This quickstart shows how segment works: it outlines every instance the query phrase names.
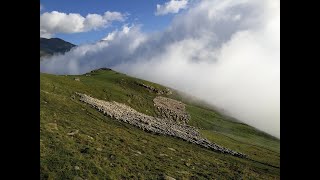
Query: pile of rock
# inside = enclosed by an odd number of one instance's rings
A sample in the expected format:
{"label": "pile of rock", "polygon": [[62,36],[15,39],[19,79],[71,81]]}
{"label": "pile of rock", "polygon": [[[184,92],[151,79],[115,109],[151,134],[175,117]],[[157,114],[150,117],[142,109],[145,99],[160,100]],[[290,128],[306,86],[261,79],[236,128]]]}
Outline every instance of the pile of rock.
{"label": "pile of rock", "polygon": [[162,94],[171,95],[172,93],[172,91],[171,90],[167,88],[164,90],[162,90],[155,88],[152,86],[147,85],[142,83],[136,82],[136,84],[145,88],[151,91],[152,92],[153,92],[159,95],[164,95]]}
{"label": "pile of rock", "polygon": [[153,101],[158,113],[160,117],[174,121],[177,123],[182,124],[187,124],[190,118],[189,114],[186,112],[185,108],[185,104],[179,101],[172,99],[164,97],[158,96]]}
{"label": "pile of rock", "polygon": [[84,102],[90,105],[101,112],[111,117],[116,119],[130,124],[150,132],[172,136],[180,138],[189,142],[194,143],[207,148],[223,153],[225,153],[240,157],[245,157],[245,155],[220,146],[206,139],[201,137],[200,134],[196,128],[188,125],[183,124],[179,124],[171,120],[167,119],[162,119],[146,115],[135,110],[127,105],[116,102],[110,102],[97,99],[81,93],[75,93],[80,96],[80,101]]}

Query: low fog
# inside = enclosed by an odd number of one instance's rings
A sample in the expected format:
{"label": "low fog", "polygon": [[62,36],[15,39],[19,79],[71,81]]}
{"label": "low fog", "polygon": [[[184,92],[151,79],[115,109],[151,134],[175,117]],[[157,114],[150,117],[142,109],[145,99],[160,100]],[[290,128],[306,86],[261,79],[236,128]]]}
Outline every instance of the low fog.
{"label": "low fog", "polygon": [[82,45],[63,55],[54,56],[41,62],[41,72],[60,74],[82,74],[97,68],[106,67],[137,77],[159,83],[182,91],[197,97],[228,112],[228,114],[246,123],[280,138],[280,1],[274,0],[201,0],[188,5],[188,9],[175,16],[169,26],[163,32],[146,33],[142,32],[143,25],[135,24],[127,25],[108,34],[103,41],[92,44]]}

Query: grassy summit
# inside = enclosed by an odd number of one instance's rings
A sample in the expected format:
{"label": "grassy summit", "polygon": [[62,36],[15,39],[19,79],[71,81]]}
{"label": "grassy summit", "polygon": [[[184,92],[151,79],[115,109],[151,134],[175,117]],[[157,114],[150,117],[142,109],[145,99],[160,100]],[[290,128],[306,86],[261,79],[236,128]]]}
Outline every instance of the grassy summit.
{"label": "grassy summit", "polygon": [[117,121],[106,116],[89,106],[79,101],[74,92],[85,93],[99,99],[109,101],[116,101],[127,105],[142,113],[153,116],[157,115],[152,100],[159,95],[137,84],[141,83],[165,91],[167,87],[138,79],[110,70],[99,70],[85,75],[73,76],[63,76],[44,74],[40,73],[40,172],[41,179],[154,179],[159,179],[169,176],[178,179],[237,179],[241,178],[266,179],[280,179],[280,140],[242,123],[232,121],[207,107],[197,104],[185,99],[175,92],[170,95],[160,95],[183,101],[187,105],[186,110],[192,116],[188,124],[198,127],[203,136],[222,146],[247,154],[250,159],[244,159],[225,154],[221,154],[201,147],[176,138],[149,133],[125,123]]}

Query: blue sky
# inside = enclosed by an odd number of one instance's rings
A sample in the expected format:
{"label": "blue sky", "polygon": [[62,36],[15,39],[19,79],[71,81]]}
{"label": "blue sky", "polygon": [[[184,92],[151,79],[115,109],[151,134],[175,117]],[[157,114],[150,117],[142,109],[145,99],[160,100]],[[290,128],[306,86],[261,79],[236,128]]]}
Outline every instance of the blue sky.
{"label": "blue sky", "polygon": [[71,33],[73,34],[59,33],[55,34],[54,37],[58,37],[75,44],[91,43],[99,40],[104,37],[110,32],[116,29],[120,29],[124,24],[142,24],[142,31],[147,32],[156,31],[160,31],[164,29],[170,22],[174,14],[169,14],[162,16],[155,16],[156,8],[156,4],[163,4],[169,0],[101,0],[79,0],[75,1],[57,0],[41,0],[40,2],[43,7],[44,8],[40,11],[40,15],[46,12],[58,11],[64,13],[78,13],[85,17],[89,13],[94,14],[92,13],[103,15],[104,12],[109,11],[116,11],[122,13],[128,13],[127,19],[123,22],[113,22],[109,27],[96,30],[88,31],[89,32]]}

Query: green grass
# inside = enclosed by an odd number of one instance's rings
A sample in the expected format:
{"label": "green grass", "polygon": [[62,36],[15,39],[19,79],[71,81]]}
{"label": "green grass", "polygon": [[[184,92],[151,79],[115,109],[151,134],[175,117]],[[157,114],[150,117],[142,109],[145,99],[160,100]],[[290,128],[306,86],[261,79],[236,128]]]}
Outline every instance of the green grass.
{"label": "green grass", "polygon": [[[247,125],[231,121],[221,115],[198,104],[187,104],[187,110],[191,116],[190,124],[201,128],[201,133],[210,140],[226,147],[249,155],[250,159],[243,159],[214,152],[176,138],[148,133],[129,125],[112,119],[104,115],[87,105],[80,102],[74,93],[78,92],[91,95],[96,98],[109,101],[115,101],[127,104],[138,111],[150,115],[156,116],[152,100],[157,95],[134,83],[141,82],[157,88],[166,88],[159,85],[134,78],[112,71],[99,71],[86,76],[61,76],[45,74],[40,74],[40,175],[41,179],[73,179],[77,177],[92,179],[159,179],[165,174],[178,179],[280,179],[280,141]],[[76,130],[80,130],[78,134],[71,136],[67,134]],[[179,99],[178,95],[174,93],[171,98]],[[81,81],[75,81],[74,77],[79,77]],[[75,166],[79,166],[79,170],[75,170]]]}

